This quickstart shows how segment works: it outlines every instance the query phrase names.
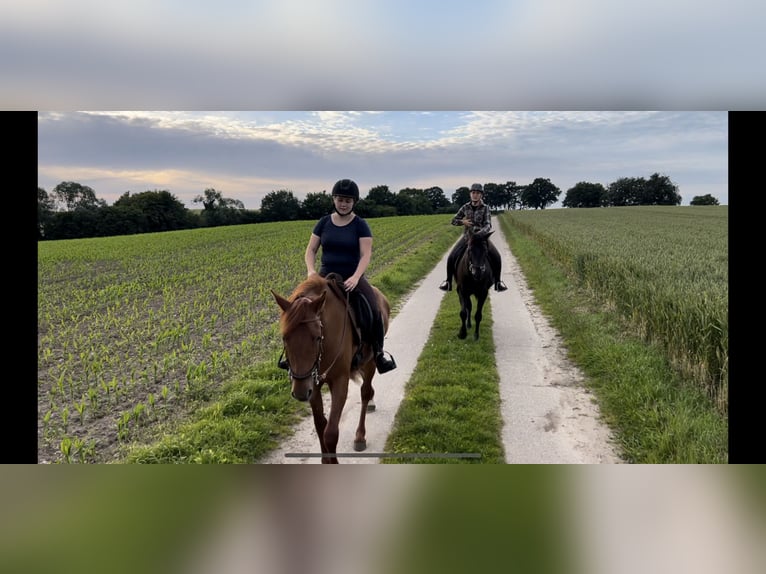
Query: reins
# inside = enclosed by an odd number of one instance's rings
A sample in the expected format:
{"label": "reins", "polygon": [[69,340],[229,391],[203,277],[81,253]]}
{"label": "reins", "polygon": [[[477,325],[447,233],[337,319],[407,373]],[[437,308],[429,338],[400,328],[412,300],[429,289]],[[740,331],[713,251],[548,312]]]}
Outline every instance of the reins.
{"label": "reins", "polygon": [[341,344],[345,336],[346,328],[348,321],[350,321],[349,314],[349,293],[350,292],[346,291],[344,301],[345,310],[345,314],[343,324],[343,330],[341,334],[340,342],[338,345],[338,352],[333,360],[330,364],[328,368],[321,374],[317,383],[318,384],[326,380],[326,376],[334,365],[337,360],[340,356],[342,352],[342,348]]}

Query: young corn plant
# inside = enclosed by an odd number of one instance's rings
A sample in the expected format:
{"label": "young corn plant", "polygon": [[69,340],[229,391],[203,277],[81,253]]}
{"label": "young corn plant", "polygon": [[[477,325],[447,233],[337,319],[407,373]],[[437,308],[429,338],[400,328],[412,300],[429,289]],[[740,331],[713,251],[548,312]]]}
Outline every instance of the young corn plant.
{"label": "young corn plant", "polygon": [[64,437],[60,443],[60,449],[63,455],[64,455],[64,459],[66,463],[71,463],[72,451],[72,440],[68,437]]}
{"label": "young corn plant", "polygon": [[87,391],[88,398],[90,402],[91,407],[93,411],[96,411],[98,407],[98,390],[94,387],[89,387]]}
{"label": "young corn plant", "polygon": [[137,426],[141,424],[141,420],[145,415],[145,405],[139,401],[134,407],[132,413],[132,417],[135,422]]}
{"label": "young corn plant", "polygon": [[43,417],[43,433],[47,438],[50,427],[50,422],[52,415],[52,410],[49,409],[45,414]]}
{"label": "young corn plant", "polygon": [[80,401],[75,403],[75,408],[77,411],[80,418],[80,423],[83,424],[84,422],[84,415],[87,404],[84,398]]}
{"label": "young corn plant", "polygon": [[64,430],[64,432],[68,432],[69,416],[69,412],[68,407],[65,406],[62,410],[61,413],[61,418]]}
{"label": "young corn plant", "polygon": [[118,420],[117,423],[117,436],[120,441],[127,439],[129,432],[129,422],[131,418],[131,412],[124,412]]}

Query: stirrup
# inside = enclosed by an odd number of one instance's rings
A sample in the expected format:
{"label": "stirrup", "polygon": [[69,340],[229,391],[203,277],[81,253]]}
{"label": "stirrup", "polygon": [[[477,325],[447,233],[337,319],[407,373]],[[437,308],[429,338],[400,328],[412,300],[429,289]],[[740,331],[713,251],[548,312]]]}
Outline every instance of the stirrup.
{"label": "stirrup", "polygon": [[377,353],[375,360],[377,369],[380,374],[383,374],[392,370],[396,368],[397,366],[393,357],[389,352],[390,359],[385,356],[383,350]]}
{"label": "stirrup", "polygon": [[447,280],[445,280],[438,288],[444,291],[450,291],[452,290],[452,286],[451,281]]}

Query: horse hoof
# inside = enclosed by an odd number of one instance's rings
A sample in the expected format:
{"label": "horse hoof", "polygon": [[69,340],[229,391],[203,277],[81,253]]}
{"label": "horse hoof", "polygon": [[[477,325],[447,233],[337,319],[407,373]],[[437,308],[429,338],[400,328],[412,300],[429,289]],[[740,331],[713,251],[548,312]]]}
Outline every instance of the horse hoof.
{"label": "horse hoof", "polygon": [[367,406],[366,409],[367,412],[372,412],[376,410],[376,406],[374,402],[370,401]]}
{"label": "horse hoof", "polygon": [[366,440],[361,440],[363,441],[354,441],[354,446],[353,444],[354,451],[360,452],[366,450]]}
{"label": "horse hoof", "polygon": [[458,338],[461,339],[465,339],[467,335],[466,333],[462,333],[462,332],[458,334]]}

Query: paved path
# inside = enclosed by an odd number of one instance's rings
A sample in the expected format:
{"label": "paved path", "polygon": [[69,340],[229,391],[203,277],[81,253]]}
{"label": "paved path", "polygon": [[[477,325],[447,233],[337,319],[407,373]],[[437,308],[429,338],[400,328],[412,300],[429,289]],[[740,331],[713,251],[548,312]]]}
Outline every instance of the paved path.
{"label": "paved path", "polygon": [[[598,422],[598,412],[590,396],[582,387],[579,372],[566,359],[557,335],[534,304],[532,296],[500,229],[496,226],[493,241],[500,251],[503,261],[503,279],[510,289],[502,293],[490,292],[496,358],[500,379],[501,406],[504,423],[502,435],[507,463],[587,463],[620,462],[610,445],[608,431]],[[382,453],[397,410],[404,396],[404,388],[415,368],[419,356],[429,336],[432,324],[444,296],[458,297],[454,291],[446,293],[437,288],[445,277],[446,255],[414,291],[391,321],[385,347],[396,359],[398,368],[383,375],[377,374],[374,380],[376,410],[367,415],[367,451],[360,453],[353,452],[353,439],[361,403],[358,384],[352,383],[341,420],[338,452],[350,455],[339,459],[342,464],[371,464],[380,461],[375,455]],[[265,464],[321,463],[321,458],[314,456],[300,457],[304,453],[318,454],[319,448],[312,417],[307,417],[296,428],[295,434],[258,462]],[[329,412],[329,392],[324,392],[326,408]],[[455,329],[459,327],[459,317],[455,317]]]}

